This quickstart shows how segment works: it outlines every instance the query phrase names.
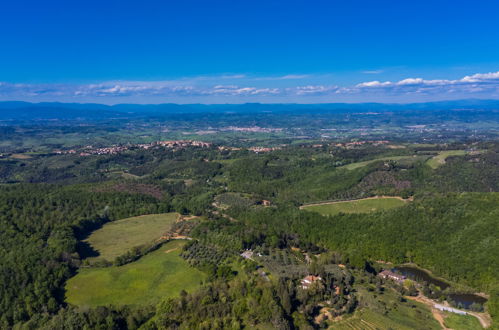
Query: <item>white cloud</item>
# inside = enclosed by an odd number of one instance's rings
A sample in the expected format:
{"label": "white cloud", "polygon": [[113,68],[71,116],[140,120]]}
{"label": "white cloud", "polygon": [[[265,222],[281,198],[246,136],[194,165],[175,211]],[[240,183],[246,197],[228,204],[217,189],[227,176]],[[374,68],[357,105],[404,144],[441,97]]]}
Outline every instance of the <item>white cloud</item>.
{"label": "white cloud", "polygon": [[499,80],[499,71],[498,72],[482,73],[478,73],[470,76],[466,76],[460,80],[463,82],[479,82],[495,80]]}
{"label": "white cloud", "polygon": [[304,95],[318,95],[331,94],[335,92],[338,88],[337,86],[312,85],[306,85],[308,86],[300,86],[292,88],[288,88],[285,90],[289,93],[287,94]]}
{"label": "white cloud", "polygon": [[392,85],[392,83],[388,81],[384,82],[376,81],[368,81],[370,82],[365,82],[357,84],[356,87],[380,87]]}
{"label": "white cloud", "polygon": [[452,80],[442,79],[426,80],[422,78],[408,78],[395,82],[388,81],[384,82],[375,81],[365,82],[356,85],[357,92],[362,93],[370,90],[373,91],[396,94],[395,93],[401,94],[418,93],[422,94],[453,93],[469,94],[478,93],[488,93],[495,96],[499,91],[499,70],[498,72],[482,73],[475,74],[458,79]]}
{"label": "white cloud", "polygon": [[364,70],[366,71],[362,71],[362,73],[367,74],[379,74],[384,72],[384,70]]}
{"label": "white cloud", "polygon": [[[359,100],[371,96],[404,97],[404,95],[433,96],[445,99],[445,95],[452,95],[466,97],[472,97],[479,95],[486,97],[499,98],[499,72],[493,72],[472,74],[459,79],[439,79],[427,80],[420,77],[414,78],[410,77],[396,81],[381,81],[377,80],[362,82],[352,86],[338,86],[331,84],[314,84],[289,86],[288,82],[284,88],[277,80],[292,79],[301,79],[302,75],[291,75],[283,76],[278,79],[256,82],[254,78],[245,79],[243,75],[234,75],[227,79],[223,76],[219,79],[186,79],[155,81],[110,81],[92,84],[20,84],[4,82],[0,82],[0,99],[8,99],[31,100],[44,99],[83,102],[90,100],[94,101],[126,98],[132,101],[134,97],[153,101],[160,98],[164,100],[172,99],[177,100],[181,99],[194,102],[205,97],[216,97],[220,100],[232,100],[236,99],[247,100],[271,101],[273,97],[280,97],[280,100],[317,100],[326,99],[330,101],[344,96],[357,97]],[[237,84],[232,79],[238,79]]]}
{"label": "white cloud", "polygon": [[398,85],[416,85],[421,84],[425,82],[422,78],[406,78],[408,79],[404,79],[396,83]]}

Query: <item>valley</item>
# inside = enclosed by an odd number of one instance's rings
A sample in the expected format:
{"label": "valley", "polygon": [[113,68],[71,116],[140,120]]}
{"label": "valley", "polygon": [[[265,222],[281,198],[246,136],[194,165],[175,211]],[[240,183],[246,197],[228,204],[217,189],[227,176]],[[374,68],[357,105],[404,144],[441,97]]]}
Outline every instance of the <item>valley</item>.
{"label": "valley", "polygon": [[[49,144],[9,148],[0,159],[0,199],[3,249],[13,253],[0,255],[3,265],[17,274],[15,279],[2,273],[2,325],[31,324],[53,328],[67,327],[69,320],[77,319],[90,328],[103,327],[106,321],[131,329],[195,328],[201,325],[206,328],[359,329],[404,329],[473,328],[494,325],[498,316],[497,257],[492,251],[498,250],[499,151],[497,141],[460,140],[440,132],[445,142],[402,140],[396,135],[375,140],[371,137],[340,140],[270,137],[265,134],[286,134],[285,130],[258,129],[248,124],[251,129],[222,130],[240,136],[225,140],[217,133],[204,134],[202,139],[167,140],[162,136],[127,144],[98,143],[62,145]],[[466,313],[461,315],[436,308],[440,305]],[[247,134],[264,134],[256,139],[247,139]]]}

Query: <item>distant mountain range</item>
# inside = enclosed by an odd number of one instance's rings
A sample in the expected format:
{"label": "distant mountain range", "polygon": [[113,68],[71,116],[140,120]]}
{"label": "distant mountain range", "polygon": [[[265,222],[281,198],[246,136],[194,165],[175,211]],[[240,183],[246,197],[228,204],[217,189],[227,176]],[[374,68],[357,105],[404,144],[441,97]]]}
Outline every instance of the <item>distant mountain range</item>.
{"label": "distant mountain range", "polygon": [[0,102],[0,120],[51,120],[58,119],[62,120],[77,119],[100,119],[168,116],[174,114],[212,113],[235,112],[239,113],[278,112],[343,112],[376,111],[381,112],[385,111],[424,110],[433,110],[437,111],[452,110],[499,110],[499,100],[466,99],[462,100],[402,104],[386,103],[335,103],[313,104],[268,104],[256,103],[234,104],[174,104],[170,103],[160,104],[126,104],[108,105],[92,103],[63,103],[53,102],[33,103],[18,101],[10,101]]}

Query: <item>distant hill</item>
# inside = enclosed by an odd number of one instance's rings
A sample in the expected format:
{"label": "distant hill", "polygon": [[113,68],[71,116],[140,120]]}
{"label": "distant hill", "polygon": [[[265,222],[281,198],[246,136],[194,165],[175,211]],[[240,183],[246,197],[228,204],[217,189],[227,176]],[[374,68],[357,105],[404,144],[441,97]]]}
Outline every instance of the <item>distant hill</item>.
{"label": "distant hill", "polygon": [[416,110],[414,111],[435,110],[443,111],[454,110],[499,110],[499,100],[487,100],[470,99],[462,100],[403,104],[385,103],[336,103],[314,104],[268,104],[256,103],[234,104],[175,104],[171,103],[159,104],[125,104],[109,105],[90,103],[63,103],[53,102],[33,103],[17,101],[0,102],[0,120],[50,120],[122,118],[157,116],[186,113],[218,113],[231,112],[240,113],[281,112],[322,113],[333,112],[337,113],[346,112],[357,112],[362,111],[373,112]]}

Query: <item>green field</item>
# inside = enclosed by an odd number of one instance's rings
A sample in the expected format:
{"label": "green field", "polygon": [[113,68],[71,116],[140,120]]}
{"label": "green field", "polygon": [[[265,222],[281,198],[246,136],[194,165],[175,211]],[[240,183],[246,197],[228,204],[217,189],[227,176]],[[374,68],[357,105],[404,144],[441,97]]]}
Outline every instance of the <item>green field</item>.
{"label": "green field", "polygon": [[391,329],[409,330],[414,329],[441,329],[428,310],[423,311],[422,307],[416,309],[402,308],[401,309],[399,304],[399,310],[395,311],[391,311],[387,314],[377,313],[370,309],[363,309],[355,313],[353,317],[344,320],[337,323],[332,323],[332,329],[360,329],[364,330]]}
{"label": "green field", "polygon": [[120,267],[90,268],[82,268],[75,277],[69,279],[66,285],[66,301],[72,305],[92,307],[110,305],[144,305],[157,303],[160,299],[177,296],[182,289],[191,292],[200,286],[200,282],[207,277],[204,273],[190,266],[179,254],[185,241],[176,240],[165,244],[157,250],[143,257],[137,261]]}
{"label": "green field", "polygon": [[429,156],[409,156],[405,155],[407,156],[393,156],[378,158],[361,162],[358,162],[345,165],[339,167],[337,168],[343,169],[352,170],[369,165],[370,164],[379,161],[387,161],[391,160],[400,162],[409,163],[413,163],[417,161],[422,161],[426,160]]}
{"label": "green field", "polygon": [[99,257],[88,258],[91,263],[101,259],[112,261],[117,257],[125,253],[135,246],[149,243],[160,238],[162,234],[169,230],[178,217],[178,213],[166,213],[164,214],[154,214],[135,217],[119,220],[105,224],[102,228],[93,232],[85,242],[89,243],[93,249],[99,252]]}
{"label": "green field", "polygon": [[445,164],[445,160],[447,157],[454,156],[462,156],[466,154],[466,150],[449,150],[447,151],[443,151],[439,152],[439,154],[431,158],[426,162],[431,168],[435,169],[439,167],[441,165]]}
{"label": "green field", "polygon": [[469,315],[460,315],[452,313],[447,313],[444,320],[444,324],[449,328],[456,330],[478,330],[483,329],[480,323],[476,317]]}
{"label": "green field", "polygon": [[369,292],[363,287],[358,287],[358,292],[359,298],[363,305],[369,306],[367,308],[363,308],[357,311],[350,317],[348,317],[341,321],[331,323],[333,329],[361,329],[365,330],[386,329],[395,329],[399,330],[408,329],[440,329],[439,323],[435,320],[428,307],[418,302],[408,301],[404,302],[400,302],[394,291],[390,289],[381,294],[375,295]]}
{"label": "green field", "polygon": [[335,202],[320,204],[315,204],[302,206],[302,209],[310,211],[314,211],[324,215],[334,215],[340,213],[367,213],[390,209],[403,206],[408,203],[398,198],[392,197],[382,197],[378,198],[373,198],[356,200],[339,202]]}

